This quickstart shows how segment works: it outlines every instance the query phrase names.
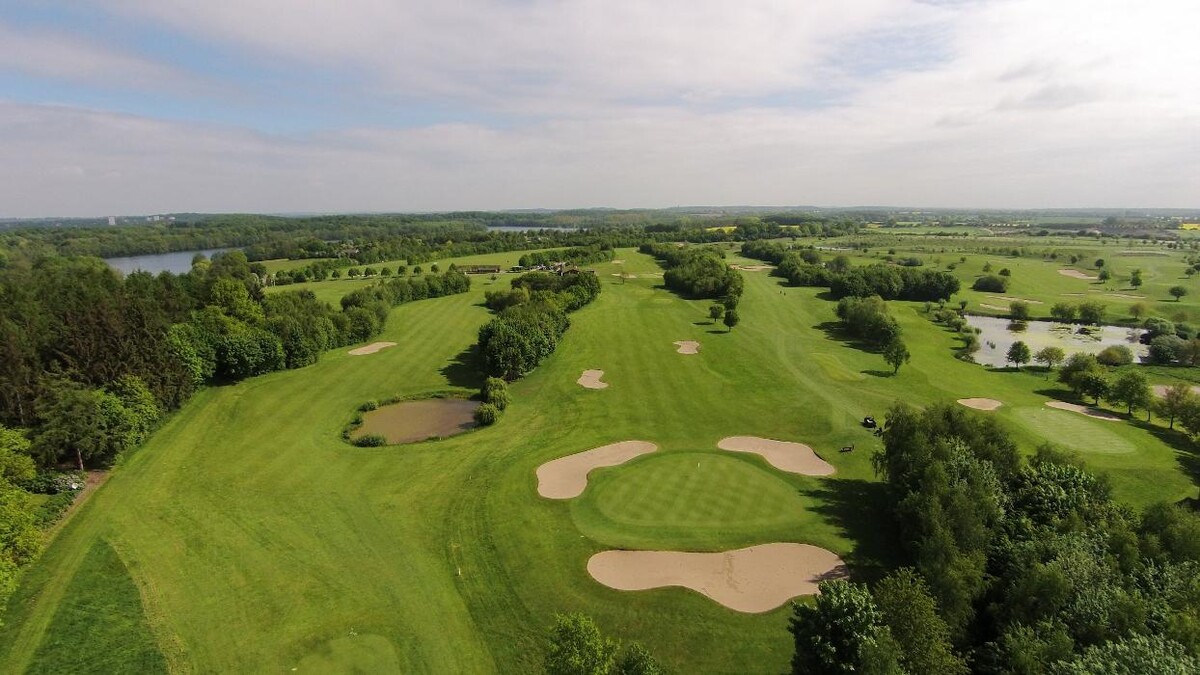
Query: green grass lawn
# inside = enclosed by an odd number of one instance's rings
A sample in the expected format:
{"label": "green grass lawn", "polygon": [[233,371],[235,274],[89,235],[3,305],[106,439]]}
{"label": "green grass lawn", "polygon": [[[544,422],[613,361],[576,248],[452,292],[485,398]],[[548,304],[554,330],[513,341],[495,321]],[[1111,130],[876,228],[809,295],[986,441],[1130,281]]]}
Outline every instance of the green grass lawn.
{"label": "green grass lawn", "polygon": [[[660,268],[647,257],[624,249],[616,262],[595,266],[605,288],[598,301],[577,313],[557,352],[512,388],[513,403],[497,425],[461,436],[408,446],[366,449],[347,446],[338,434],[362,401],[480,383],[466,362],[478,328],[490,315],[481,305],[484,291],[509,280],[475,277],[471,293],[399,306],[379,338],[399,345],[362,358],[334,350],[313,366],[204,390],[179,411],[80,508],[24,577],[0,627],[0,672],[34,672],[62,626],[83,625],[89,618],[71,604],[70,586],[88,570],[97,542],[112,542],[139,594],[149,630],[172,671],[311,671],[529,672],[537,669],[543,636],[555,612],[586,611],[613,637],[639,640],[677,672],[778,672],[787,669],[791,651],[787,607],[760,615],[738,614],[682,588],[620,593],[594,582],[584,568],[591,554],[618,545],[715,550],[774,540],[820,544],[844,557],[861,578],[897,560],[892,534],[869,459],[880,442],[858,424],[864,415],[882,416],[896,399],[918,405],[970,396],[1000,398],[1006,405],[995,413],[1030,452],[1053,427],[1034,414],[1057,389],[1040,372],[995,372],[951,358],[955,337],[928,321],[917,304],[893,303],[914,357],[895,377],[880,356],[843,343],[832,329],[835,304],[818,298],[818,289],[785,288],[765,272],[747,272],[741,324],[731,333],[706,321],[708,301],[684,301],[661,287]],[[1183,471],[1192,450],[1158,427],[1078,418],[1066,439],[1084,447],[1130,444],[1132,452],[1084,455],[1091,467],[1110,473],[1117,496],[1137,505],[1195,495],[1195,482]],[[627,438],[654,441],[661,450],[619,467],[595,471],[588,491],[573,501],[544,500],[537,495],[535,469],[550,460]],[[715,450],[717,440],[735,434],[806,442],[838,470],[831,478],[813,478],[777,472],[759,458]],[[75,632],[79,651],[116,653],[124,636]],[[588,368],[604,369],[607,390],[585,390],[574,382]],[[675,340],[697,340],[702,350],[692,357],[675,353]],[[515,261],[516,253],[473,258]]]}

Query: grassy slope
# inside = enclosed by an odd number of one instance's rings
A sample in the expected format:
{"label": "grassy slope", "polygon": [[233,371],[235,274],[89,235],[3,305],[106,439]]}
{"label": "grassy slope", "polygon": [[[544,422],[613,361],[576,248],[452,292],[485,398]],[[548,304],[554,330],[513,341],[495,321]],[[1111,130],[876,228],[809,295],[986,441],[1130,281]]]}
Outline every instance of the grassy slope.
{"label": "grassy slope", "polygon": [[[625,265],[599,265],[606,290],[595,304],[572,316],[574,325],[555,355],[513,389],[514,403],[499,425],[460,437],[398,449],[360,450],[341,444],[337,434],[357,404],[366,399],[472,383],[460,361],[488,313],[477,304],[488,280],[477,278],[472,294],[403,305],[395,311],[383,338],[401,345],[364,358],[330,352],[318,365],[203,392],[182,410],[83,507],[26,577],[0,631],[0,672],[27,669],[61,603],[62,591],[98,538],[109,538],[131,564],[160,645],[175,670],[325,670],[358,664],[376,670],[460,671],[529,670],[536,665],[536,649],[553,612],[580,610],[593,615],[608,633],[639,639],[677,671],[784,670],[790,654],[786,608],[761,615],[738,615],[684,589],[621,593],[589,579],[583,564],[617,534],[590,492],[569,503],[538,498],[534,468],[550,459],[618,440],[641,438],[659,443],[662,453],[712,453],[764,473],[730,483],[788,482],[802,510],[795,523],[755,523],[753,512],[698,542],[695,531],[678,526],[679,514],[662,505],[645,543],[716,548],[779,538],[825,545],[865,572],[889,556],[868,456],[879,443],[856,424],[865,413],[880,416],[896,398],[917,404],[966,396],[992,396],[1008,404],[998,412],[1031,448],[1040,438],[1019,411],[1042,406],[1046,381],[1038,374],[993,372],[948,358],[954,340],[906,304],[894,306],[914,354],[912,363],[890,378],[880,357],[848,347],[825,333],[834,309],[811,289],[784,289],[764,273],[748,273],[742,325],[730,334],[705,322],[707,302],[683,302],[645,278],[623,282],[610,274],[659,271],[645,256],[624,251]],[[1134,425],[1086,420],[1134,444],[1134,453],[1088,455],[1094,467],[1120,471],[1113,481],[1120,495],[1137,503],[1195,492],[1172,449]],[[776,473],[760,460],[717,451],[715,441],[735,433],[805,441],[839,469],[835,479],[816,479]],[[650,459],[594,473],[597,484],[635,480]],[[604,368],[607,390],[584,390],[573,382],[584,368]],[[700,340],[700,356],[677,355],[671,341]]]}
{"label": "grassy slope", "polygon": [[49,673],[166,673],[167,665],[146,622],[139,590],[130,578],[124,562],[104,539],[96,539],[65,591],[64,601],[60,603],[42,643],[30,664],[30,671]]}

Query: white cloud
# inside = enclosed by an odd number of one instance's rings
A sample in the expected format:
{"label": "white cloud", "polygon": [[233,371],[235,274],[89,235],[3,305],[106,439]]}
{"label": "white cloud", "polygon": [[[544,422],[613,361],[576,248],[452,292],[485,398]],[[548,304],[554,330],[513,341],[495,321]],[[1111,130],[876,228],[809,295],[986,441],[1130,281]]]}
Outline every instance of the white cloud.
{"label": "white cloud", "polygon": [[13,71],[28,75],[60,79],[97,86],[113,85],[139,89],[194,89],[198,86],[211,87],[199,78],[172,67],[130,54],[122,49],[70,34],[17,28],[0,22],[0,71]]}
{"label": "white cloud", "polygon": [[[1119,0],[1005,0],[934,5],[896,0],[862,2],[527,2],[397,3],[380,1],[287,3],[282,0],[215,0],[201,7],[179,0],[142,3],[108,0],[123,12],[165,23],[212,44],[234,45],[257,57],[351,75],[361,86],[346,106],[377,106],[395,88],[479,111],[475,119],[504,110],[507,124],[436,124],[399,130],[346,128],[290,137],[77,109],[0,103],[0,215],[81,214],[198,210],[303,211],[728,204],[877,204],[1017,207],[1021,206],[1200,206],[1200,89],[1191,84],[1200,67],[1200,44],[1188,34],[1200,21],[1200,3],[1151,0],[1136,7]],[[838,90],[831,104],[790,107],[779,102],[822,87]],[[908,34],[904,60],[888,63],[890,39]]]}

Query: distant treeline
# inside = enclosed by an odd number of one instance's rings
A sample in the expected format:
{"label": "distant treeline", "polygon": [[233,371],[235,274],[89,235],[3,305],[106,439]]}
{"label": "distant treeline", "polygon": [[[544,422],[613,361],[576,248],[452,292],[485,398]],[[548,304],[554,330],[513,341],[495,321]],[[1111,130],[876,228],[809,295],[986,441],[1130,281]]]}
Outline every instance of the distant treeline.
{"label": "distant treeline", "polygon": [[611,247],[605,247],[600,244],[593,244],[588,246],[575,247],[563,250],[535,251],[522,255],[518,262],[521,267],[547,266],[556,262],[564,262],[575,265],[582,265],[613,260],[614,254]]}
{"label": "distant treeline", "polygon": [[776,264],[775,275],[785,278],[791,285],[827,287],[835,298],[878,296],[886,300],[894,299],[924,301],[947,300],[960,289],[960,281],[951,273],[902,265],[898,266],[882,264],[853,267],[846,256],[840,255],[827,262],[823,262],[821,252],[812,249],[796,250],[776,242],[752,241],[742,244],[742,255]]}
{"label": "distant treeline", "polygon": [[[795,214],[759,217],[747,215],[705,218],[668,212],[640,211],[632,212],[562,212],[543,214],[475,213],[318,216],[299,218],[252,215],[182,216],[177,219],[136,225],[69,227],[28,227],[0,233],[0,248],[72,255],[110,257],[217,248],[243,248],[249,260],[348,257],[364,264],[405,258],[413,265],[437,257],[452,257],[482,253],[602,244],[607,247],[635,246],[645,241],[740,241],[771,237],[837,235],[855,232],[861,221]],[[512,228],[489,232],[488,227]]]}

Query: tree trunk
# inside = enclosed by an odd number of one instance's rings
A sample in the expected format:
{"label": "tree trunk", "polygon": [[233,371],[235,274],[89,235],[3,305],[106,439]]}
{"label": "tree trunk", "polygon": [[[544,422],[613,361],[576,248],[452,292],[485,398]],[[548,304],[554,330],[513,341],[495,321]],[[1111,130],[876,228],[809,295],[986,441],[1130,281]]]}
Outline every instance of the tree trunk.
{"label": "tree trunk", "polygon": [[85,470],[84,464],[81,453],[77,445],[75,449],[76,452],[78,467],[81,472]]}

